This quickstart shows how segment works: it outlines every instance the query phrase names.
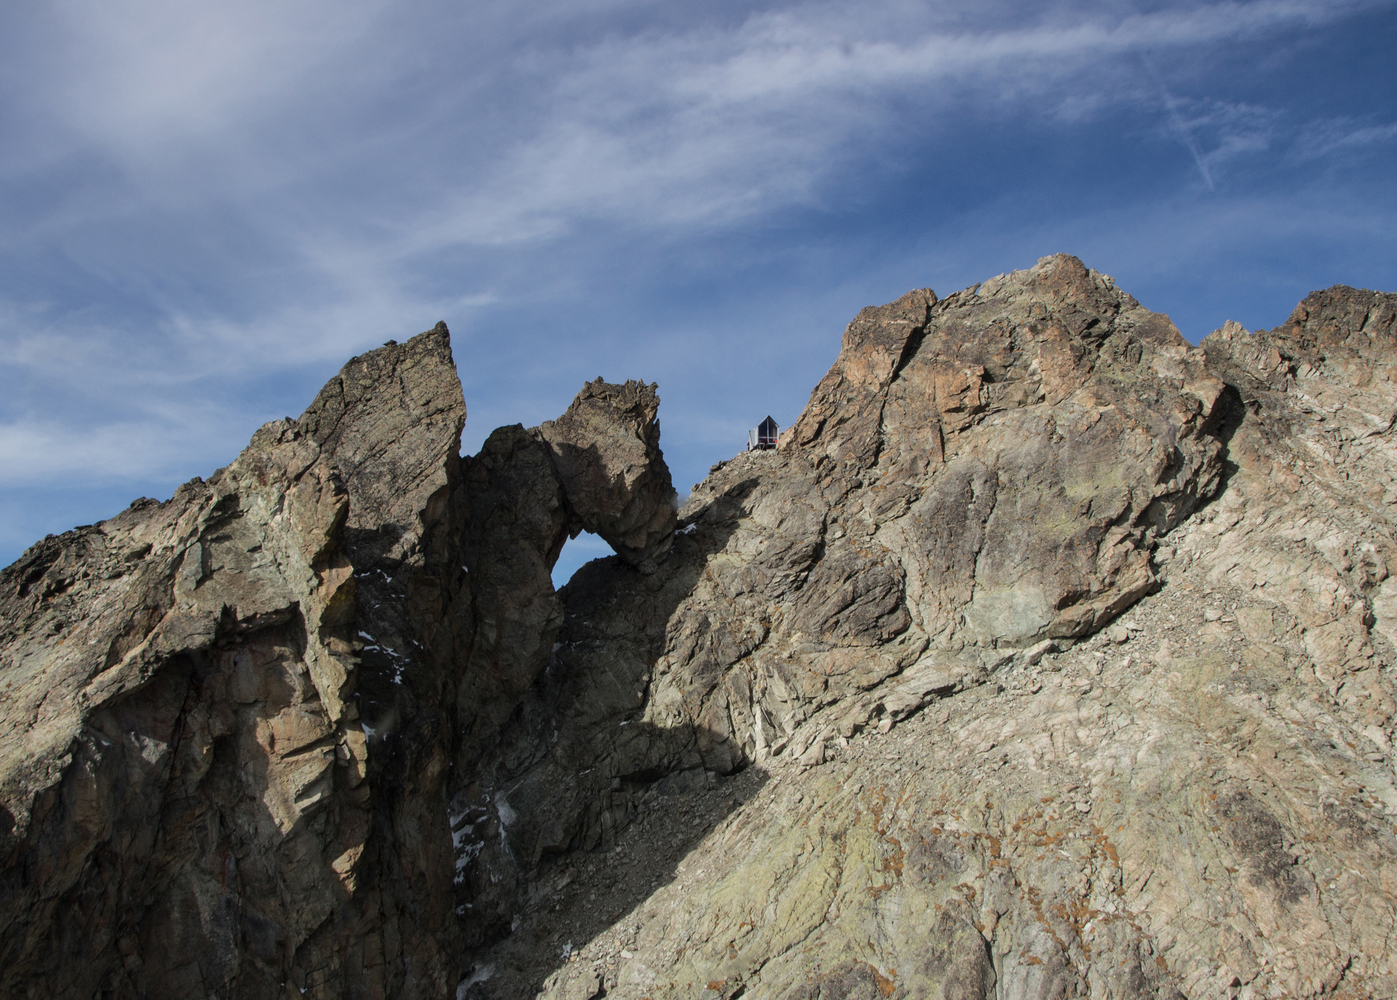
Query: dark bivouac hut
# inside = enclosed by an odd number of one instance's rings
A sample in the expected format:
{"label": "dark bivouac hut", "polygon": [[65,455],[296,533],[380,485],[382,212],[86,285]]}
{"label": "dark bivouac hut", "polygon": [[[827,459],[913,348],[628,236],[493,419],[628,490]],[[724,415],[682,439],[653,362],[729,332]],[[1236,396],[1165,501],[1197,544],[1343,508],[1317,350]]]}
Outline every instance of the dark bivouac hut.
{"label": "dark bivouac hut", "polygon": [[779,428],[775,421],[768,415],[757,427],[749,431],[749,437],[748,450],[763,450],[774,449],[778,446]]}

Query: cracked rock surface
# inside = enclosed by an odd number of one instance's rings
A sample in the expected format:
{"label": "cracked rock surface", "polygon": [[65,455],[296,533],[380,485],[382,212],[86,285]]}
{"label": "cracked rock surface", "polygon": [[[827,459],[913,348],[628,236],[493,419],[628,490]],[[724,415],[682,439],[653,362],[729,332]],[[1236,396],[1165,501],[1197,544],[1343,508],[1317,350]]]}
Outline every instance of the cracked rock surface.
{"label": "cracked rock surface", "polygon": [[[1278,329],[1251,333],[1230,322],[1198,346],[1074,257],[1057,256],[942,299],[925,288],[854,318],[837,360],[778,449],[720,461],[677,512],[659,444],[658,392],[645,382],[589,383],[557,422],[496,430],[476,457],[455,456],[464,410],[444,328],[352,361],[300,420],[269,424],[229,469],[101,524],[42,541],[2,575],[0,902],[5,991],[39,997],[116,995],[797,1000],[1397,996],[1397,787],[1394,783],[1397,451],[1397,296],[1339,287],[1310,295]],[[619,554],[587,564],[556,594],[549,574],[565,539],[583,528],[603,535]]]}
{"label": "cracked rock surface", "polygon": [[449,804],[547,658],[560,615],[547,570],[575,525],[606,527],[640,561],[666,544],[674,524],[672,492],[659,450],[654,386],[591,384],[574,406],[587,420],[555,436],[577,452],[561,473],[539,432],[503,428],[474,460],[457,455],[466,412],[445,325],[351,360],[298,419],[268,423],[230,467],[181,487],[170,501],[140,500],[115,518],[40,541],[0,578],[0,992],[28,996],[442,997],[455,992],[466,948],[490,926],[458,914],[456,853]]}
{"label": "cracked rock surface", "polygon": [[[1057,257],[944,299],[922,290],[854,319],[838,360],[776,453],[745,453],[716,467],[688,498],[666,572],[645,578],[610,559],[589,564],[567,585],[552,684],[519,718],[537,728],[488,778],[511,802],[510,863],[484,845],[471,871],[520,873],[512,935],[474,953],[463,996],[875,998],[1391,996],[1397,989],[1391,942],[1397,923],[1397,799],[1393,778],[1392,535],[1394,296],[1339,288],[1311,296],[1282,329],[1250,335],[1231,324],[1194,349],[1171,326],[1072,258]],[[544,726],[558,749],[539,754]]]}
{"label": "cracked rock surface", "polygon": [[[403,996],[437,996],[450,978],[451,896],[433,888],[421,862],[435,850],[449,863],[450,843],[427,804],[419,826],[384,829],[387,811],[404,812],[403,802],[374,759],[359,708],[361,634],[428,637],[406,609],[378,612],[372,606],[385,578],[419,582],[433,572],[431,496],[446,489],[465,412],[443,328],[351,361],[300,418],[265,425],[235,462],[206,480],[192,480],[163,503],[141,499],[116,518],[37,543],[0,577],[0,646],[4,691],[0,740],[3,891],[0,979],[7,996],[278,996],[286,981],[340,989],[346,964],[357,965],[380,992]],[[441,748],[423,738],[413,754],[440,758]]]}

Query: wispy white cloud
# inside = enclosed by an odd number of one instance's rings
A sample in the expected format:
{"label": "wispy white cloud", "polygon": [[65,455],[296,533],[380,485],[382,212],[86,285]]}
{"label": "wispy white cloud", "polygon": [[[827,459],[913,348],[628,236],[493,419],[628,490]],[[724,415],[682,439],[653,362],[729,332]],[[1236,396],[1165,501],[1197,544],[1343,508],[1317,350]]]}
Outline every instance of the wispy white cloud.
{"label": "wispy white cloud", "polygon": [[[1103,105],[1100,87],[1081,74],[1124,57],[1244,38],[1280,28],[1325,23],[1373,6],[1373,0],[1274,0],[1189,4],[1138,14],[1119,6],[995,11],[994,22],[1028,24],[1007,30],[967,18],[963,9],[914,4],[860,5],[794,4],[727,22],[706,19],[658,28],[602,24],[594,42],[507,29],[491,4],[480,7],[485,36],[466,39],[461,61],[423,75],[418,59],[447,55],[432,29],[443,19],[462,36],[472,28],[434,5],[371,0],[278,4],[260,0],[210,7],[163,0],[69,1],[44,34],[64,72],[43,92],[43,110],[72,144],[68,155],[91,151],[119,165],[136,189],[86,211],[139,211],[139,205],[182,205],[199,198],[231,200],[256,215],[255,199],[297,194],[313,206],[316,186],[349,172],[384,184],[356,198],[396,238],[382,252],[412,255],[457,242],[491,245],[554,238],[586,218],[656,225],[722,223],[783,204],[806,202],[851,145],[888,139],[890,99],[965,110],[968,86],[981,106],[1021,109],[1026,101],[1086,111]],[[357,219],[281,219],[308,227],[311,238],[356,232],[366,221]],[[534,17],[579,20],[545,4]],[[1114,101],[1145,97],[1129,86],[1114,93]],[[393,92],[408,98],[400,106],[382,97]]]}
{"label": "wispy white cloud", "polygon": [[[944,127],[949,142],[965,114],[1022,113],[1033,106],[1052,106],[1080,118],[1131,102],[1148,108],[1158,100],[1147,88],[1128,85],[1105,92],[1089,72],[1118,61],[1144,54],[1244,38],[1282,27],[1324,23],[1372,5],[1363,3],[1256,0],[1250,3],[1208,4],[1121,16],[1106,12],[1040,14],[1036,23],[1021,29],[958,28],[948,31],[926,15],[887,37],[867,37],[863,13],[810,4],[751,17],[735,27],[607,38],[554,63],[546,112],[429,227],[414,229],[418,243],[531,241],[564,232],[579,219],[600,217],[663,225],[723,222],[778,205],[813,201],[827,172],[843,165],[851,146],[900,142],[888,102],[909,99]],[[1202,102],[1172,113],[1205,178],[1225,159],[1266,148],[1265,109]],[[1206,148],[1196,136],[1204,130],[1215,135]]]}
{"label": "wispy white cloud", "polygon": [[[1127,2],[1052,5],[885,2],[775,4],[754,13],[720,5],[690,11],[643,0],[460,5],[392,0],[245,0],[210,6],[163,0],[62,0],[39,11],[0,13],[0,111],[15,131],[0,149],[0,194],[14,219],[0,235],[0,253],[29,267],[46,254],[57,277],[0,287],[0,362],[11,401],[0,406],[0,460],[11,483],[162,474],[223,428],[252,420],[257,383],[270,372],[330,367],[352,353],[444,318],[455,324],[553,281],[553,275],[472,269],[473,254],[526,255],[594,225],[677,238],[761,219],[792,206],[829,207],[918,143],[953,147],[977,121],[1053,116],[1076,125],[1129,109],[1150,129],[1184,140],[1209,188],[1235,163],[1293,141],[1298,125],[1257,104],[1187,94],[1191,69],[1172,71],[1170,101],[1138,69],[1143,58],[1174,66],[1172,55],[1337,21],[1391,0],[1263,0],[1183,3],[1142,11]],[[1392,140],[1394,126],[1342,120],[1303,134],[1297,156],[1313,158]]]}
{"label": "wispy white cloud", "polygon": [[1182,99],[1175,96],[1155,73],[1162,103],[1167,113],[1165,130],[1187,149],[1194,161],[1204,184],[1210,192],[1216,189],[1215,176],[1218,170],[1234,159],[1265,152],[1270,148],[1282,115],[1276,109],[1213,99]]}
{"label": "wispy white cloud", "polygon": [[1293,147],[1293,157],[1302,160],[1317,160],[1336,154],[1361,152],[1397,141],[1397,123],[1366,123],[1350,117],[1311,123],[1302,131]]}
{"label": "wispy white cloud", "polygon": [[132,422],[112,422],[90,427],[73,427],[57,421],[28,419],[0,424],[0,489],[56,482],[72,486],[141,480],[169,475],[181,466],[192,449],[201,451],[217,440],[217,420],[189,422],[182,413],[180,421],[164,422],[149,419]]}
{"label": "wispy white cloud", "polygon": [[188,4],[170,0],[57,0],[42,20],[20,21],[11,37],[11,85],[38,61],[48,59],[55,68],[34,91],[33,107],[58,125],[50,140],[92,144],[140,171],[159,170],[162,157],[177,153],[180,143],[199,139],[228,147],[227,139],[305,88],[335,54],[359,39],[385,11],[385,4],[368,0],[334,4],[319,0],[279,3],[268,0],[243,0],[226,4]]}
{"label": "wispy white cloud", "polygon": [[68,383],[90,401],[125,400],[140,392],[158,392],[205,381],[223,381],[230,385],[276,368],[293,369],[328,361],[343,360],[353,351],[374,347],[385,336],[406,336],[420,331],[404,328],[405,316],[466,316],[494,301],[489,293],[429,299],[373,288],[334,307],[290,306],[243,322],[215,315],[194,315],[171,304],[164,319],[138,339],[128,331],[100,325],[90,327],[71,317],[60,323],[18,323],[0,318],[0,362],[11,377],[19,374],[32,382]]}

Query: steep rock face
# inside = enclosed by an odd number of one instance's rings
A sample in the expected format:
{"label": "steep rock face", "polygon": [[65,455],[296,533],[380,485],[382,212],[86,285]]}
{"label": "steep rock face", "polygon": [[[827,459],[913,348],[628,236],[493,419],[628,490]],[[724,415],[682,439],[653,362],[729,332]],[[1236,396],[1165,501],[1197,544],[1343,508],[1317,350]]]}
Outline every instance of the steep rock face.
{"label": "steep rock face", "polygon": [[[566,650],[601,647],[610,669],[651,683],[644,720],[660,732],[691,733],[705,766],[725,774],[767,755],[817,708],[847,701],[848,726],[913,710],[934,689],[956,687],[1040,639],[1088,634],[1142,596],[1156,583],[1149,556],[1156,540],[1216,489],[1222,469],[1222,382],[1205,371],[1203,351],[1189,348],[1166,318],[1147,311],[1072,258],[1060,257],[940,301],[924,290],[860,315],[849,328],[840,357],[776,455],[748,453],[721,467],[693,492],[664,581],[600,567],[568,590],[575,609],[561,637]],[[621,774],[669,769],[677,751],[651,749],[626,761]]]}
{"label": "steep rock face", "polygon": [[[477,456],[463,460],[467,517],[461,552],[469,572],[478,628],[459,686],[458,715],[462,730],[451,809],[459,906],[469,915],[464,934],[473,945],[505,933],[523,905],[528,880],[542,852],[565,850],[578,836],[595,846],[600,828],[593,792],[609,779],[574,780],[578,761],[596,758],[594,727],[607,723],[619,683],[633,707],[638,701],[636,682],[611,677],[577,690],[557,664],[558,634],[564,611],[551,583],[551,570],[567,538],[585,529],[599,534],[613,544],[625,573],[655,574],[654,559],[671,546],[676,518],[673,487],[659,445],[656,386],[633,381],[613,385],[599,380],[586,384],[563,416],[528,431],[518,425],[496,429]],[[527,788],[516,785],[507,797],[501,785],[552,750],[554,754]],[[544,825],[522,824],[512,830],[513,801]],[[545,799],[532,802],[530,792],[536,789]],[[578,834],[586,816],[594,823]]]}
{"label": "steep rock face", "polygon": [[666,464],[655,460],[659,452],[658,396],[655,385],[632,381],[616,386],[599,379],[586,385],[562,417],[539,426],[538,435],[548,444],[572,514],[571,534],[584,529],[603,537],[628,564],[645,566],[667,551],[675,524],[675,494]]}
{"label": "steep rock face", "polygon": [[[1397,992],[1397,801],[1392,754],[1397,593],[1388,575],[1394,554],[1397,296],[1337,287],[1309,297],[1281,328],[1252,334],[1230,323],[1197,348],[1098,273],[1063,255],[946,298],[923,289],[854,319],[835,364],[776,453],[748,453],[716,466],[676,516],[660,446],[654,386],[589,382],[559,421],[496,430],[477,457],[455,458],[464,410],[444,328],[352,360],[299,420],[269,424],[230,468],[104,523],[43,541],[3,573],[0,643],[0,915],[6,992],[51,995],[594,997],[946,998],[1390,996]],[[619,556],[588,564],[556,595],[548,574],[566,538],[585,528],[609,539]]]}
{"label": "steep rock face", "polygon": [[[492,907],[500,924],[523,907],[523,888],[553,853],[608,843],[635,815],[656,777],[677,773],[730,773],[780,754],[818,764],[827,737],[907,716],[933,697],[980,684],[1019,650],[1047,637],[1088,634],[1156,584],[1149,556],[1156,539],[1216,489],[1222,469],[1223,385],[1164,317],[1150,313],[1072,258],[1061,257],[941,301],[926,290],[861,314],[849,327],[840,357],[777,454],[741,454],[695,488],[663,572],[639,575],[617,560],[592,563],[564,589],[567,616],[546,681],[533,691],[473,791],[474,834],[457,843],[473,906]],[[503,803],[514,821],[505,829],[493,817]]]}
{"label": "steep rock face", "polygon": [[[4,795],[11,825],[4,847],[4,990],[10,994],[91,996],[110,988],[172,995],[203,992],[205,982],[246,985],[250,996],[268,993],[285,938],[301,941],[338,905],[363,847],[368,818],[359,806],[367,762],[363,739],[345,703],[353,666],[344,626],[353,610],[353,584],[336,542],[348,501],[341,481],[315,460],[317,448],[275,426],[260,434],[240,460],[208,482],[187,484],[167,504],[139,503],[113,520],[39,543],[6,572]],[[247,938],[256,938],[245,963],[239,959]],[[230,800],[221,815],[210,799]]]}
{"label": "steep rock face", "polygon": [[[455,642],[440,540],[465,412],[444,326],[350,362],[299,420],[268,423],[229,468],[181,487],[169,502],[139,501],[117,518],[40,542],[3,574],[3,790],[8,823],[3,848],[4,993],[33,995],[281,996],[285,985],[337,994],[440,996],[454,978],[454,901],[440,874],[451,872],[450,840],[439,785],[448,747],[400,682],[411,663],[418,692],[447,682],[431,658],[449,659]],[[363,703],[379,727],[392,714],[411,747],[402,760],[372,750],[359,714],[365,688],[379,693]]]}
{"label": "steep rock face", "polygon": [[599,380],[586,384],[561,418],[527,430],[518,425],[496,429],[477,456],[464,460],[466,520],[461,555],[470,573],[480,625],[461,687],[460,715],[476,744],[493,737],[520,698],[548,664],[563,612],[551,582],[551,571],[567,538],[587,529],[606,539],[624,561],[653,572],[653,559],[670,547],[676,519],[673,486],[659,446],[657,387],[634,381],[613,385]]}
{"label": "steep rock face", "polygon": [[694,488],[664,571],[645,577],[610,559],[589,564],[567,585],[556,660],[529,695],[480,786],[509,816],[471,858],[478,882],[505,873],[517,883],[515,935],[476,955],[470,995],[577,997],[1108,997],[1390,995],[1397,986],[1387,943],[1397,928],[1397,803],[1391,747],[1394,653],[1385,634],[1390,543],[1392,296],[1337,288],[1311,297],[1281,329],[1252,336],[1231,325],[1194,350],[1167,323],[1070,258],[1057,257],[942,300],[924,290],[857,317],[839,359],[776,454],[740,454]]}
{"label": "steep rock face", "polygon": [[231,467],[182,487],[169,502],[139,501],[117,518],[40,542],[3,575],[3,722],[0,767],[5,992],[37,996],[446,996],[462,976],[462,944],[491,933],[490,922],[461,912],[449,802],[547,661],[561,613],[548,574],[569,531],[598,529],[638,563],[667,547],[675,518],[668,472],[659,453],[654,386],[593,383],[548,431],[501,428],[474,459],[457,459],[465,411],[445,326],[351,360],[299,419],[268,423]]}
{"label": "steep rock face", "polygon": [[[1077,635],[1092,629],[1138,598],[1152,583],[1147,554],[1150,539],[1170,528],[1215,489],[1220,468],[1215,408],[1223,387],[1165,317],[1149,312],[1072,258],[1057,257],[938,302],[930,291],[914,292],[888,307],[866,310],[850,325],[840,357],[787,437],[786,452],[798,451],[821,474],[860,482],[836,507],[861,508],[862,535],[899,554],[911,604],[922,613],[918,624],[928,636],[964,636],[967,642],[1024,644],[1043,637]],[[895,537],[876,537],[896,522]],[[815,628],[825,609],[813,609]]]}
{"label": "steep rock face", "polygon": [[438,996],[457,977],[460,934],[449,879],[453,854],[444,799],[455,745],[456,719],[450,709],[459,675],[456,665],[475,637],[473,602],[460,566],[459,541],[465,512],[458,454],[465,407],[445,325],[400,345],[393,342],[351,361],[325,386],[299,421],[343,480],[349,496],[341,549],[352,566],[357,589],[351,643],[359,662],[354,691],[369,754],[369,834],[361,863],[366,877],[347,904],[299,949],[289,981],[313,995]]}
{"label": "steep rock face", "polygon": [[1237,385],[1249,413],[1231,448],[1239,470],[1222,514],[1233,528],[1209,556],[1215,577],[1237,576],[1294,613],[1315,671],[1363,726],[1385,727],[1397,709],[1380,673],[1385,661],[1374,646],[1370,625],[1390,643],[1394,637],[1397,587],[1388,576],[1396,555],[1391,504],[1397,500],[1397,455],[1390,432],[1397,417],[1397,388],[1392,381],[1397,349],[1397,296],[1336,286],[1306,298],[1282,327],[1252,335],[1231,322],[1203,341],[1211,366]]}
{"label": "steep rock face", "polygon": [[512,711],[515,703],[548,663],[553,637],[563,617],[551,581],[551,569],[567,537],[568,515],[565,492],[553,469],[548,447],[535,434],[517,426],[499,428],[490,435],[478,455],[464,461],[467,506],[470,512],[462,545],[462,561],[469,573],[480,627],[465,670],[468,680],[459,687],[458,715],[479,744],[491,738]]}

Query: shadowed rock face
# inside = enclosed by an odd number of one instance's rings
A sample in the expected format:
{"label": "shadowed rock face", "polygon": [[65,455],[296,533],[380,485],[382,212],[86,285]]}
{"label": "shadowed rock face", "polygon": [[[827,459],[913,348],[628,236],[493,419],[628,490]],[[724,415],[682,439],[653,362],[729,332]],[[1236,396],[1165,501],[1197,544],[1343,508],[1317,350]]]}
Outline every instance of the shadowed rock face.
{"label": "shadowed rock face", "polygon": [[653,574],[656,560],[669,550],[676,521],[673,486],[659,446],[657,387],[633,381],[618,385],[597,381],[586,384],[563,416],[528,431],[518,425],[496,429],[477,456],[464,460],[466,519],[461,556],[470,573],[479,626],[466,666],[458,708],[468,744],[482,749],[514,710],[519,698],[549,664],[563,612],[551,582],[551,571],[567,538],[587,529],[604,537],[627,564]]}
{"label": "shadowed rock face", "polygon": [[[1311,295],[1280,328],[1252,334],[1231,323],[1192,349],[1171,324],[1068,256],[941,298],[924,289],[857,316],[834,365],[778,449],[721,462],[677,514],[659,443],[655,386],[590,382],[558,421],[497,429],[476,457],[456,458],[464,410],[444,327],[352,360],[299,420],[268,424],[229,468],[103,523],[42,541],[0,576],[0,980],[7,995],[283,996],[488,997],[970,998],[1393,995],[1397,849],[1393,755],[1397,449],[1397,296],[1339,287]],[[587,565],[555,595],[549,573],[568,535],[598,532],[619,554]]]}
{"label": "shadowed rock face", "polygon": [[[300,419],[266,424],[230,467],[181,487],[165,504],[140,500],[117,518],[42,541],[3,573],[3,796],[12,823],[4,843],[3,975],[6,994],[59,995],[280,996],[283,981],[409,996],[439,995],[450,977],[451,899],[427,877],[433,853],[450,866],[442,808],[419,807],[383,776],[359,717],[365,630],[433,643],[433,610],[373,610],[395,585],[409,590],[440,574],[433,538],[454,473],[456,442],[465,417],[444,328],[350,362]],[[411,754],[445,762],[440,740],[423,739]],[[430,802],[433,776],[417,771]],[[425,820],[416,828],[400,822],[405,812]]]}
{"label": "shadowed rock face", "polygon": [[[651,553],[673,527],[673,508],[658,448],[654,388],[588,386],[560,440],[572,456],[568,479],[554,472],[553,453],[537,433],[503,428],[476,460],[456,458],[465,411],[444,325],[350,361],[301,417],[265,425],[231,467],[180,488],[169,502],[140,501],[112,520],[44,540],[3,573],[3,692],[0,749],[3,991],[33,995],[281,996],[284,983],[314,995],[443,996],[459,981],[461,926],[456,913],[448,776],[479,745],[459,740],[481,714],[501,722],[545,663],[560,616],[547,571],[579,518]],[[644,489],[661,499],[649,510]]]}
{"label": "shadowed rock face", "polygon": [[[1397,984],[1387,958],[1397,860],[1391,747],[1394,655],[1381,627],[1390,619],[1391,496],[1397,457],[1390,452],[1393,296],[1337,288],[1311,297],[1278,331],[1252,335],[1230,325],[1195,350],[1171,326],[1071,257],[1055,257],[944,299],[922,290],[855,318],[837,361],[776,453],[740,453],[695,487],[661,573],[634,575],[616,559],[590,563],[565,587],[554,662],[524,699],[463,811],[463,897],[515,933],[475,953],[474,996],[592,997],[770,996],[779,998],[1316,995],[1342,987],[1355,995],[1386,996]],[[706,800],[656,792],[655,777],[707,773],[730,807],[681,861],[659,849]],[[600,910],[609,925],[564,962],[556,956]],[[621,887],[614,857],[655,876],[648,891]]]}
{"label": "shadowed rock face", "polygon": [[605,384],[600,378],[585,386],[563,416],[538,427],[538,434],[548,445],[571,512],[570,534],[586,530],[603,537],[627,563],[651,569],[654,560],[667,552],[676,521],[675,493],[667,467],[659,457],[658,387],[634,381],[619,385]]}

